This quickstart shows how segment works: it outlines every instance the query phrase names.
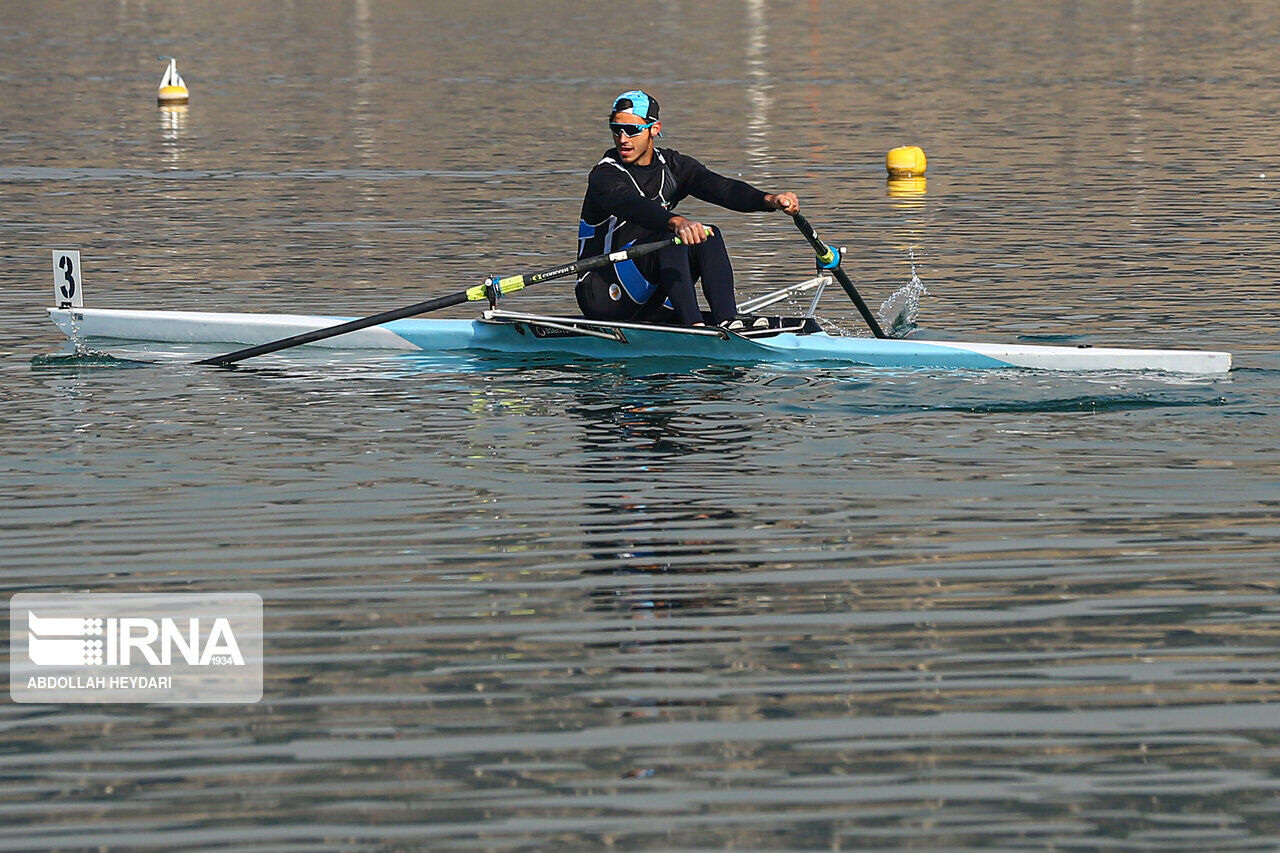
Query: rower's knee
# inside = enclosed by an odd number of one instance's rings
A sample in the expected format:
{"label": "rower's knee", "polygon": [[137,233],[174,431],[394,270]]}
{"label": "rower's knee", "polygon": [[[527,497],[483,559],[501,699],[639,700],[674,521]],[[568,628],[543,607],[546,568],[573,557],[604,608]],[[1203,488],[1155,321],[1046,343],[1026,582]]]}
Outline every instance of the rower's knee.
{"label": "rower's knee", "polygon": [[708,254],[723,255],[727,256],[727,245],[725,241],[721,230],[719,226],[710,226],[711,232],[704,243],[691,246],[689,248],[704,256]]}

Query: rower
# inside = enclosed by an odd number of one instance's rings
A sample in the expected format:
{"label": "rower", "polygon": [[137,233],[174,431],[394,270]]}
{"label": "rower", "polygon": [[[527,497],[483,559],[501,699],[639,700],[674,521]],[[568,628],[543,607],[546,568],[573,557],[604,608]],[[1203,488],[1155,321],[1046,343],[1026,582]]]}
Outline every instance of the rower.
{"label": "rower", "polygon": [[[593,319],[691,326],[732,321],[737,315],[732,269],[721,231],[674,213],[675,206],[688,195],[740,213],[781,210],[794,215],[799,211],[798,197],[792,192],[767,193],[747,183],[717,174],[692,157],[654,145],[662,130],[657,100],[641,90],[630,90],[614,99],[608,121],[614,143],[590,172],[579,225],[579,258],[591,257],[676,234],[681,243],[636,260],[626,260],[580,275],[575,293],[584,316]],[[705,314],[700,311],[694,285],[699,279],[710,310]]]}

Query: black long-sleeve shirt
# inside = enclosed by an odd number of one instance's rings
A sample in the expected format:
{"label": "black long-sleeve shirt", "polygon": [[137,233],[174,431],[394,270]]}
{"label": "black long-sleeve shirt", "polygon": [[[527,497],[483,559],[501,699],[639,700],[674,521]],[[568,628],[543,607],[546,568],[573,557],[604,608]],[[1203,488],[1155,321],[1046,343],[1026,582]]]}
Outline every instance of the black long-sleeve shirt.
{"label": "black long-sleeve shirt", "polygon": [[677,204],[689,196],[739,212],[769,211],[764,192],[743,181],[728,178],[712,171],[697,160],[672,149],[655,148],[653,160],[647,167],[622,163],[615,148],[608,149],[590,173],[579,226],[579,258],[590,257],[610,252],[644,238],[654,239],[669,231],[668,223]]}

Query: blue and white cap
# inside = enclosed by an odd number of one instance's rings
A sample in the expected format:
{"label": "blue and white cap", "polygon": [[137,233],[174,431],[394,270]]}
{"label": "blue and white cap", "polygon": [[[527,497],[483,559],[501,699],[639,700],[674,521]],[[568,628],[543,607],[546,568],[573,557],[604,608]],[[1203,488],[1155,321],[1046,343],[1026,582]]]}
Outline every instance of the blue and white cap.
{"label": "blue and white cap", "polygon": [[659,105],[657,101],[642,90],[631,90],[621,94],[614,100],[610,115],[611,117],[618,112],[628,112],[652,121],[659,119]]}

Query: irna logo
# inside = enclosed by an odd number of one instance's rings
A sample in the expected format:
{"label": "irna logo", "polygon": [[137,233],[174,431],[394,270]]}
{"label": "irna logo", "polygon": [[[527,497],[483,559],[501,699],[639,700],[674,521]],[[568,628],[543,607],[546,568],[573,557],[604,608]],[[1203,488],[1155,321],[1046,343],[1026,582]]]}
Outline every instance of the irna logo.
{"label": "irna logo", "polygon": [[183,663],[190,666],[245,666],[245,661],[229,620],[223,617],[202,620],[196,616],[184,619],[136,617],[41,617],[28,609],[28,658],[37,666],[130,666],[144,663],[156,666]]}

